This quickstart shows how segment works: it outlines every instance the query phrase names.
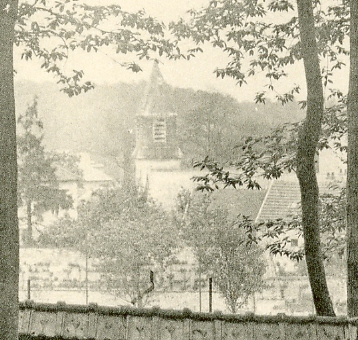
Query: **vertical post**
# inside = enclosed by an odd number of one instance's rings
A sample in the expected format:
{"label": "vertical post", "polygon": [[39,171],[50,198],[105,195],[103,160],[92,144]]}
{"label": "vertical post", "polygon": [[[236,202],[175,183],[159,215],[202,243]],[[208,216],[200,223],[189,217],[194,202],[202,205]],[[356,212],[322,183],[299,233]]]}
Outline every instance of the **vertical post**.
{"label": "vertical post", "polygon": [[253,313],[256,313],[256,300],[255,291],[252,296],[253,298]]}
{"label": "vertical post", "polygon": [[31,281],[29,278],[27,281],[27,299],[30,300],[31,300]]}
{"label": "vertical post", "polygon": [[85,302],[87,306],[88,304],[88,273],[88,255],[87,244],[86,246],[85,263]]}
{"label": "vertical post", "polygon": [[201,276],[201,262],[199,258],[199,269],[198,267],[199,271],[199,312],[203,311],[202,310],[202,297]]}
{"label": "vertical post", "polygon": [[151,269],[150,271],[150,282],[153,286],[154,284],[154,273]]}
{"label": "vertical post", "polygon": [[212,292],[213,294],[212,289],[213,291],[212,286],[212,278],[209,278],[209,311],[211,314],[212,310]]}

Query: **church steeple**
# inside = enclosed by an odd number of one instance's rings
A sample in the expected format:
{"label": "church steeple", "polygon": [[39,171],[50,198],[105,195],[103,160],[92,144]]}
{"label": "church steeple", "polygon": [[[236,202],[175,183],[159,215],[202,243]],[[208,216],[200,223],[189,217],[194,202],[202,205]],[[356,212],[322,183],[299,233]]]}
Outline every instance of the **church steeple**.
{"label": "church steeple", "polygon": [[165,112],[164,97],[164,91],[165,84],[164,79],[161,73],[159,68],[159,64],[157,60],[154,60],[153,66],[149,80],[147,84],[144,92],[143,101],[139,114],[142,115],[146,115],[157,114]]}
{"label": "church steeple", "polygon": [[158,62],[155,60],[149,80],[145,89],[142,104],[139,111],[136,116],[136,145],[134,155],[137,177],[146,178],[151,170],[176,170],[180,168],[181,151],[178,146],[178,142],[176,126],[176,114],[169,109],[169,102],[168,97],[169,91],[169,87],[165,82],[159,68]]}

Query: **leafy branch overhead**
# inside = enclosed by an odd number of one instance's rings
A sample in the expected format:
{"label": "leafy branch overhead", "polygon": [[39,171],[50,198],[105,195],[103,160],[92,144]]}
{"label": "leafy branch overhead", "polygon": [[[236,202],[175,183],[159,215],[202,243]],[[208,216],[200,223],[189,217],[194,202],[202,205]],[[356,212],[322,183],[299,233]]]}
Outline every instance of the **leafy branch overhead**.
{"label": "leafy branch overhead", "polygon": [[[169,27],[172,33],[180,40],[192,41],[198,47],[204,49],[208,44],[223,51],[227,58],[228,62],[215,70],[216,77],[232,77],[241,86],[247,82],[249,78],[258,74],[262,75],[265,90],[258,91],[255,102],[265,102],[267,91],[273,91],[276,95],[276,99],[284,104],[294,99],[295,94],[300,92],[299,86],[293,83],[287,92],[282,93],[276,89],[281,80],[287,81],[289,74],[288,66],[292,65],[302,60],[302,55],[296,4],[294,1],[239,1],[211,0],[207,6],[199,10],[190,10],[191,18],[188,22],[182,20],[170,23]],[[344,56],[349,55],[345,45],[345,39],[349,31],[348,12],[346,4],[342,3],[324,8],[319,2],[315,2],[314,15],[319,54],[328,61],[322,72],[326,85],[330,84],[334,70],[339,69],[344,65]],[[273,16],[277,17],[277,12],[280,12],[280,20],[269,20]],[[196,53],[202,50],[191,49]]]}
{"label": "leafy branch overhead", "polygon": [[[235,188],[239,186],[244,186],[250,189],[260,189],[260,179],[276,179],[280,178],[282,174],[296,171],[296,158],[298,133],[302,125],[302,121],[301,122],[286,123],[273,129],[267,136],[247,137],[236,147],[236,159],[232,160],[229,164],[222,165],[208,157],[201,161],[196,162],[194,166],[206,173],[202,175],[193,177],[193,179],[197,183],[197,190],[201,190],[212,191],[219,188],[231,186]],[[321,136],[317,145],[318,152],[324,149],[331,149],[345,161],[347,126],[347,121],[345,97],[344,96],[339,99],[338,103],[327,108],[324,115]]]}
{"label": "leafy branch overhead", "polygon": [[[33,0],[33,2],[24,2],[19,5],[17,24],[15,28],[15,45],[20,49],[22,58],[28,60],[35,58],[40,59],[42,63],[41,67],[48,73],[52,73],[58,78],[58,82],[63,86],[62,90],[71,96],[93,89],[93,84],[83,79],[84,75],[82,70],[73,70],[72,74],[65,73],[61,67],[64,61],[69,58],[72,52],[78,49],[88,52],[112,51],[118,54],[129,54],[141,59],[155,58],[155,55],[165,56],[171,59],[187,58],[187,55],[182,54],[175,39],[167,38],[164,24],[149,16],[142,10],[135,13],[126,12],[119,5],[103,6],[91,6],[75,0],[58,1],[54,0]],[[125,62],[119,62],[122,66],[134,72],[142,71],[140,65],[132,60]]]}

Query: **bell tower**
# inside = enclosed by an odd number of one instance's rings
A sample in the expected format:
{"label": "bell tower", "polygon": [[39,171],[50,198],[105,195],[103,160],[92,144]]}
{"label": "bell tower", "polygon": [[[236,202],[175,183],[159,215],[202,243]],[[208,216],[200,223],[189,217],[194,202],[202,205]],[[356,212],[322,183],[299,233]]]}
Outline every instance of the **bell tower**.
{"label": "bell tower", "polygon": [[155,61],[152,70],[149,81],[144,91],[143,102],[139,111],[136,117],[136,143],[134,152],[135,174],[138,185],[146,186],[152,171],[162,171],[179,170],[180,166],[181,152],[178,146],[177,130],[176,123],[176,114],[172,112],[168,109],[166,94],[164,90],[166,86],[157,61]]}

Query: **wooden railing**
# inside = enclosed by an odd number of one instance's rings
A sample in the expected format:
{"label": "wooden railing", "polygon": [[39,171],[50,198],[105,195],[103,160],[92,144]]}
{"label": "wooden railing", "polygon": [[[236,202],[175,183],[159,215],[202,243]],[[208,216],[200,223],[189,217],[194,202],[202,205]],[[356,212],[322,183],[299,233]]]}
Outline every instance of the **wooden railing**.
{"label": "wooden railing", "polygon": [[215,312],[210,314],[204,313],[195,313],[185,309],[181,311],[162,310],[158,308],[148,309],[139,309],[127,307],[111,308],[94,305],[84,306],[59,304],[37,304],[30,302],[20,303],[20,314],[19,325],[20,339],[84,339],[107,340],[197,340],[201,339],[210,340],[259,340],[270,339],[291,340],[296,339],[319,340],[357,340],[357,334],[358,320],[343,318],[305,317],[290,317],[283,314],[275,316],[260,316],[252,314],[238,315],[226,315]]}

